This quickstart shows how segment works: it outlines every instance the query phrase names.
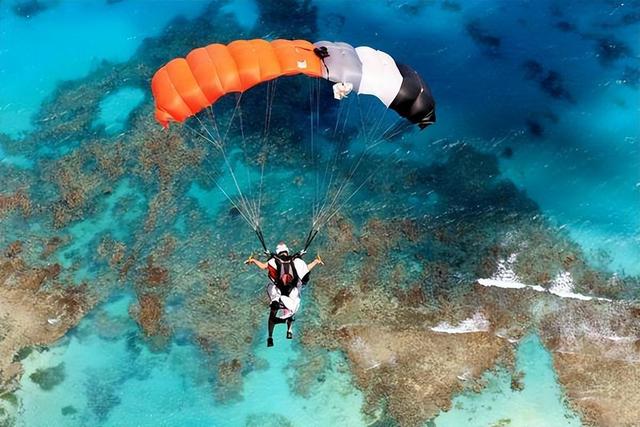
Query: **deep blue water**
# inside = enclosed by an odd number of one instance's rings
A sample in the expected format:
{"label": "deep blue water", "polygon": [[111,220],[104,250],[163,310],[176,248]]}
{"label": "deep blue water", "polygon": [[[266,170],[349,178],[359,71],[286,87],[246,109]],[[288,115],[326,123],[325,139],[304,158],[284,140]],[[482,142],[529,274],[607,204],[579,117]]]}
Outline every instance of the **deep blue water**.
{"label": "deep blue water", "polygon": [[[430,85],[438,106],[438,123],[423,132],[411,131],[395,142],[377,147],[381,158],[426,165],[443,162],[463,145],[495,157],[500,176],[511,181],[536,204],[541,215],[580,246],[593,266],[622,275],[640,275],[640,55],[638,42],[640,3],[599,0],[568,3],[557,1],[384,1],[354,2],[317,0],[317,40],[341,40],[356,46],[367,45],[390,53],[399,62],[411,64]],[[296,396],[291,386],[292,369],[287,363],[303,351],[299,343],[278,342],[279,353],[265,351],[261,337],[252,347],[256,359],[264,361],[264,368],[247,371],[241,399],[221,404],[212,398],[211,373],[198,346],[175,337],[163,353],[150,349],[128,313],[133,283],[123,283],[116,291],[105,285],[105,302],[49,351],[30,355],[19,395],[22,401],[16,420],[23,425],[99,425],[263,425],[261,420],[298,425],[365,425],[361,412],[364,396],[352,384],[344,355],[330,352],[326,380],[307,397]],[[104,62],[119,64],[145,55],[143,39],[157,37],[176,16],[195,18],[207,8],[207,1],[37,1],[40,6],[25,12],[29,2],[0,0],[0,132],[10,138],[0,140],[0,177],[10,183],[25,176],[37,184],[29,190],[45,201],[49,190],[44,183],[52,161],[74,153],[86,136],[70,134],[60,141],[48,135],[36,144],[19,144],[40,131],[40,107],[51,100],[61,82],[94,77]],[[132,176],[121,180],[89,211],[57,230],[69,238],[53,256],[76,282],[99,280],[105,265],[94,254],[104,236],[133,245],[154,193],[140,185],[155,186]],[[549,390],[553,399],[537,401],[535,391],[520,400],[508,396],[508,379],[496,373],[486,394],[474,397],[462,396],[452,411],[434,420],[438,426],[458,425],[456,420],[485,407],[492,393],[500,395],[501,409],[482,413],[490,423],[524,413],[524,406],[550,405],[544,415],[533,410],[528,425],[579,425],[575,418],[557,419],[565,410],[545,348],[533,337],[523,343],[518,362],[540,372],[530,390]],[[247,253],[257,245],[241,220],[232,232],[216,230],[219,214],[230,208],[218,188],[194,178],[184,189],[175,221],[164,228],[187,240],[194,222],[210,227],[214,248]],[[151,100],[147,81],[117,81],[103,93],[87,133],[96,132],[106,145],[127,136]],[[392,199],[366,192],[366,188],[351,201],[357,216],[403,214],[414,218],[430,212],[433,202],[428,194],[396,192]],[[252,0],[239,0],[223,6],[238,33],[225,35],[230,39],[259,35],[271,39],[295,34],[295,28],[262,30],[258,7]],[[308,211],[312,178],[296,193],[276,188],[266,211],[272,214]],[[14,220],[2,226],[2,246],[16,238],[33,239],[54,234],[49,221],[38,216],[27,224]],[[27,378],[32,371],[64,363],[66,380],[52,391],[42,391]],[[254,188],[261,172],[237,151],[229,154],[242,188]],[[289,182],[305,174],[302,163],[299,170],[274,165],[266,170],[268,182]],[[215,250],[200,240],[180,260],[181,271],[189,272],[199,255]],[[231,177],[222,170],[221,186],[237,195]],[[308,132],[308,123],[277,123],[272,128],[291,126]],[[277,227],[264,228],[268,241],[279,239]],[[255,275],[243,271],[237,281],[257,281]],[[293,218],[294,225],[306,226],[307,213]],[[158,128],[149,109],[145,126]],[[76,414],[63,415],[60,408],[72,405]],[[180,318],[182,308],[178,302],[170,315]],[[228,234],[236,235],[238,242],[218,241]],[[350,150],[357,152],[362,141],[356,138]],[[286,87],[279,86],[277,95],[285,99]],[[216,21],[211,24],[224,29],[228,23]],[[133,171],[137,159],[125,160]],[[334,122],[330,120],[320,125],[330,129]],[[188,29],[203,38],[196,27]]]}

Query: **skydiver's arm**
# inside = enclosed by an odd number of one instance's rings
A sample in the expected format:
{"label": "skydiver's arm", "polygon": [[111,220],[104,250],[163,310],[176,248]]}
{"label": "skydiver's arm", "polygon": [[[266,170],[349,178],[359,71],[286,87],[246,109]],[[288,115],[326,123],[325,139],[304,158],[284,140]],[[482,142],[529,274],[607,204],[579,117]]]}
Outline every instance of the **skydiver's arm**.
{"label": "skydiver's arm", "polygon": [[308,265],[308,270],[310,271],[315,267],[318,265],[323,265],[324,267],[324,263],[318,254],[315,259],[310,263]]}
{"label": "skydiver's arm", "polygon": [[268,263],[259,261],[251,256],[244,262],[247,266],[248,265],[254,264],[255,265],[262,270],[266,270],[268,267]]}

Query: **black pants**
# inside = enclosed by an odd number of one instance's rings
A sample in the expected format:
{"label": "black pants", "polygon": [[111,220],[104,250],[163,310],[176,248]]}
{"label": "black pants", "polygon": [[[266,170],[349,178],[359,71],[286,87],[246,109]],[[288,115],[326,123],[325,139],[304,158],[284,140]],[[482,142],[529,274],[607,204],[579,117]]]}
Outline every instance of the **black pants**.
{"label": "black pants", "polygon": [[280,308],[280,303],[276,301],[271,303],[269,319],[268,320],[268,337],[272,338],[273,331],[276,324],[287,323],[287,330],[290,331],[292,326],[293,319],[294,318],[290,317],[286,319],[282,319],[277,317],[277,313]]}

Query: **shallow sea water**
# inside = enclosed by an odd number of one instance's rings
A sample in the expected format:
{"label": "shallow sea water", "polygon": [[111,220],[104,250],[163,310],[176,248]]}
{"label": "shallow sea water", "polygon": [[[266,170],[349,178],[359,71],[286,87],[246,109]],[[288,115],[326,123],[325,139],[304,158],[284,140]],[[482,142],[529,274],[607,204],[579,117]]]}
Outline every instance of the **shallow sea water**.
{"label": "shallow sea water", "polygon": [[[640,275],[640,126],[638,24],[620,25],[624,15],[640,11],[639,5],[601,0],[570,5],[553,1],[405,1],[353,2],[317,0],[319,39],[344,40],[354,45],[372,45],[416,67],[428,80],[438,102],[438,125],[429,128],[429,151],[413,133],[402,144],[402,157],[427,163],[444,159],[449,145],[465,143],[499,157],[500,174],[513,182],[538,204],[543,215],[580,245],[594,265],[624,275]],[[126,290],[110,297],[56,344],[43,351],[32,353],[25,361],[25,371],[18,394],[22,403],[16,415],[17,424],[25,426],[183,426],[292,425],[301,426],[366,425],[374,421],[361,415],[364,397],[353,383],[345,356],[337,352],[329,354],[329,368],[308,397],[297,396],[292,387],[291,362],[303,351],[297,341],[286,341],[277,330],[275,352],[263,346],[264,326],[251,348],[260,364],[244,373],[242,398],[223,403],[215,402],[211,386],[215,381],[199,347],[188,339],[177,337],[160,353],[150,349],[128,311],[133,298]],[[17,0],[0,0],[0,132],[17,141],[33,130],[32,117],[62,81],[87,77],[103,61],[121,62],[133,57],[145,37],[156,37],[175,16],[195,17],[205,9],[207,1],[126,0],[110,4],[105,0],[69,1],[42,1],[50,7],[28,18],[17,16],[12,9]],[[484,375],[487,386],[481,393],[465,392],[455,398],[451,410],[428,422],[436,426],[578,426],[581,421],[566,407],[548,353],[534,334],[518,343],[517,368],[524,373],[524,391],[511,391],[509,374],[499,368]],[[74,282],[93,281],[102,267],[92,258],[101,238],[107,235],[126,242],[144,217],[148,199],[132,180],[123,179],[91,214],[64,229],[70,240],[54,254],[63,267],[75,266]],[[148,88],[123,84],[105,94],[92,126],[112,136],[127,132],[130,114],[150,101]],[[38,169],[41,160],[64,156],[76,148],[74,140],[39,146],[38,151],[9,152],[0,144],[0,177]],[[211,219],[228,206],[217,188],[204,188],[195,179],[184,196]],[[251,0],[237,0],[223,6],[246,32],[260,24],[257,5]],[[65,380],[51,390],[42,390],[29,377],[36,369],[64,365]],[[546,73],[557,72],[561,77],[547,85],[524,77],[523,63],[532,60],[541,63]],[[260,170],[246,163],[238,153],[230,154],[242,186],[258,179]],[[406,198],[418,212],[430,210],[431,197],[407,193]],[[187,236],[189,214],[186,207],[171,228]],[[280,201],[274,209],[284,212],[297,211],[300,199]],[[292,171],[275,169],[268,172],[274,182],[291,180]],[[16,235],[34,233],[47,224],[30,224],[31,230],[14,230]],[[223,174],[221,184],[233,192],[232,177]],[[566,22],[571,31],[562,30],[557,23]],[[376,207],[383,215],[387,206]]]}

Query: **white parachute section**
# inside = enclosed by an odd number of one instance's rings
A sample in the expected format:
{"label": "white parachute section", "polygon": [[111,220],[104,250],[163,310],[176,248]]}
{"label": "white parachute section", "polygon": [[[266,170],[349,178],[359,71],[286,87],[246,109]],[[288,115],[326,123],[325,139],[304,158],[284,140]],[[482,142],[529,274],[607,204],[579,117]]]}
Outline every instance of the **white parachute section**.
{"label": "white parachute section", "polygon": [[380,99],[387,108],[389,107],[399,93],[403,81],[403,77],[392,57],[386,53],[366,46],[362,46],[355,49],[362,64],[362,75],[358,89],[358,94],[362,94],[373,95]]}

